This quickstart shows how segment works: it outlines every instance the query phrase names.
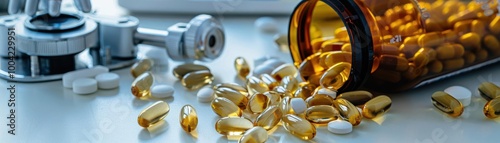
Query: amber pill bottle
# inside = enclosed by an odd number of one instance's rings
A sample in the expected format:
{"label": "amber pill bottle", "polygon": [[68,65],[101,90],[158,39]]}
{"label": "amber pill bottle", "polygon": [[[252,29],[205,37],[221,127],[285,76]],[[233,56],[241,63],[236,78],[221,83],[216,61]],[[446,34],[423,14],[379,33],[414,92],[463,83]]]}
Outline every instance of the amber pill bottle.
{"label": "amber pill bottle", "polygon": [[498,12],[498,0],[305,0],[300,2],[291,15],[289,26],[289,45],[294,64],[298,67],[301,77],[306,81],[342,92],[363,88],[385,92],[396,92],[418,87],[444,78],[491,64],[500,60],[500,16]]}

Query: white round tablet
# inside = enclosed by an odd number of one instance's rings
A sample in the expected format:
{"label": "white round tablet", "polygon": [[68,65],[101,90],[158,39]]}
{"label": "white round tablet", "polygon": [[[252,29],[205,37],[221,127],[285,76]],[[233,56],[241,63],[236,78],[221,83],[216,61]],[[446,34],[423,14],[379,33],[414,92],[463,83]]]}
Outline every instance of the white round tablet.
{"label": "white round tablet", "polygon": [[470,104],[471,100],[471,98],[472,94],[470,90],[462,86],[452,86],[447,88],[443,91],[449,94],[461,102],[464,107],[468,106]]}
{"label": "white round tablet", "polygon": [[214,90],[210,87],[207,86],[202,88],[198,91],[197,96],[197,98],[199,102],[208,103],[206,102],[211,102],[215,96],[214,94]]}
{"label": "white round tablet", "polygon": [[119,85],[119,78],[120,78],[118,74],[114,73],[100,73],[102,74],[98,74],[95,78],[97,82],[99,90],[100,89],[110,89],[117,88]]}
{"label": "white round tablet", "polygon": [[80,78],[75,80],[74,80],[72,84],[72,89],[74,93],[79,94],[90,94],[96,92],[98,88],[96,80],[92,78]]}
{"label": "white round tablet", "polygon": [[263,32],[270,33],[274,33],[278,31],[278,25],[275,19],[270,17],[261,17],[257,19],[254,24],[255,24],[256,27]]}
{"label": "white round tablet", "polygon": [[347,134],[351,132],[352,132],[352,128],[353,128],[352,124],[346,121],[342,120],[339,119],[339,120],[332,121],[328,123],[328,127],[327,128],[331,133],[338,134]]}
{"label": "white round tablet", "polygon": [[333,98],[334,99],[336,98],[337,94],[338,93],[334,91],[326,88],[322,88],[320,89],[319,89],[317,93],[320,94],[324,94],[329,96]]}
{"label": "white round tablet", "polygon": [[295,113],[296,114],[300,114],[304,112],[307,108],[307,105],[305,101],[301,98],[292,98],[290,102],[290,105],[293,110]]}
{"label": "white round tablet", "polygon": [[164,84],[158,84],[160,85],[156,85],[151,88],[151,96],[155,98],[167,98],[173,96],[174,92],[174,88],[172,86]]}

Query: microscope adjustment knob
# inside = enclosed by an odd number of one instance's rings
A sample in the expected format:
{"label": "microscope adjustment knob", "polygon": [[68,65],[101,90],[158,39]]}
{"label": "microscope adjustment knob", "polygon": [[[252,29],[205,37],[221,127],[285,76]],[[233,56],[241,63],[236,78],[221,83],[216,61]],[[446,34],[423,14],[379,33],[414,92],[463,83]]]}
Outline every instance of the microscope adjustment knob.
{"label": "microscope adjustment knob", "polygon": [[186,27],[187,29],[184,33],[184,46],[182,51],[184,56],[190,59],[204,61],[210,61],[220,56],[223,50],[225,41],[225,37],[223,28],[220,22],[210,15],[203,14],[195,17],[188,23]]}

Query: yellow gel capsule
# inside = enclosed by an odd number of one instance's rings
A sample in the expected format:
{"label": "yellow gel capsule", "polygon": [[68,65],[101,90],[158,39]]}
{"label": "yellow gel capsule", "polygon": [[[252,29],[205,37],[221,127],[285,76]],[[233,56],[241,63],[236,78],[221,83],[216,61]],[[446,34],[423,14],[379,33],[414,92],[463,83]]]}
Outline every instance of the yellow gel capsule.
{"label": "yellow gel capsule", "polygon": [[317,94],[309,97],[305,100],[309,107],[313,106],[322,105],[333,105],[334,100],[331,96],[324,94]]}
{"label": "yellow gel capsule", "polygon": [[198,124],[198,118],[195,108],[190,105],[186,105],[182,107],[181,110],[179,118],[180,124],[183,130],[187,132],[191,132],[191,131],[195,130]]}
{"label": "yellow gel capsule", "polygon": [[251,95],[249,101],[247,105],[247,109],[252,113],[257,113],[257,114],[262,112],[270,105],[270,101],[268,97],[268,96],[265,95],[260,93],[256,93],[256,94]]}
{"label": "yellow gel capsule", "polygon": [[490,32],[496,35],[499,34],[500,34],[500,16],[497,15],[494,19],[490,22],[489,27]]}
{"label": "yellow gel capsule", "polygon": [[464,57],[464,58],[466,64],[470,64],[474,62],[475,62],[476,58],[476,55],[474,53],[470,52],[465,52]]}
{"label": "yellow gel capsule", "polygon": [[295,77],[289,76],[284,77],[281,81],[280,86],[284,87],[285,89],[291,93],[293,93],[299,88],[299,84],[297,79]]}
{"label": "yellow gel capsule", "polygon": [[484,82],[479,85],[478,90],[481,96],[482,97],[488,101],[493,99],[499,96],[500,96],[500,87],[490,82]]}
{"label": "yellow gel capsule", "polygon": [[355,91],[345,92],[341,94],[337,97],[337,99],[341,98],[347,100],[354,105],[359,106],[357,105],[362,105],[364,104],[373,98],[373,97],[372,93],[368,92],[369,91],[365,91],[359,90],[361,91]]}
{"label": "yellow gel capsule", "polygon": [[294,112],[291,107],[290,105],[291,97],[285,97],[281,100],[280,104],[280,108],[282,112],[283,116],[287,114],[294,114]]}
{"label": "yellow gel capsule", "polygon": [[344,82],[347,81],[348,78],[350,73],[351,65],[350,63],[342,62],[337,64],[336,64],[331,67],[327,70],[325,71],[320,80],[320,84],[321,86],[329,89],[336,90],[343,86]]}
{"label": "yellow gel capsule", "polygon": [[437,46],[444,42],[444,38],[440,35],[441,34],[437,32],[434,32],[430,33],[422,34],[418,39],[418,43],[420,47],[432,47]]}
{"label": "yellow gel capsule", "polygon": [[188,73],[182,77],[181,84],[185,87],[190,90],[195,90],[200,88],[204,86],[212,83],[214,79],[213,75],[207,70],[205,70],[201,71],[196,71]]}
{"label": "yellow gel capsule", "polygon": [[486,26],[484,22],[480,20],[473,20],[471,24],[471,32],[476,33],[480,36],[482,36],[480,37],[484,36],[487,32],[485,28]]}
{"label": "yellow gel capsule", "polygon": [[432,103],[436,108],[445,113],[453,117],[457,117],[461,115],[462,114],[464,109],[462,104],[456,99],[452,96],[447,93],[440,91],[436,92],[432,95]]}
{"label": "yellow gel capsule", "polygon": [[244,87],[235,83],[221,83],[216,85],[215,85],[213,89],[216,90],[214,89],[223,88],[228,88],[232,90],[238,91],[240,93],[244,95],[248,95],[247,89]]}
{"label": "yellow gel capsule", "polygon": [[495,57],[496,56],[500,55],[500,44],[499,40],[494,36],[492,35],[489,35],[485,36],[483,40],[485,42],[483,42],[486,47],[490,52],[491,50],[493,54],[494,52]]}
{"label": "yellow gel capsule", "polygon": [[479,49],[481,46],[481,38],[479,34],[470,32],[463,35],[459,38],[459,42],[467,49]]}
{"label": "yellow gel capsule", "polygon": [[283,113],[279,107],[274,105],[275,106],[271,106],[265,110],[259,115],[257,117],[255,121],[254,120],[254,125],[257,126],[263,127],[266,130],[270,130],[274,128],[281,120],[281,118],[283,115]]}
{"label": "yellow gel capsule", "polygon": [[304,119],[292,114],[286,114],[282,119],[284,128],[293,135],[301,139],[306,140],[310,140],[314,138],[316,134],[316,129],[314,125],[313,125],[305,119]]}
{"label": "yellow gel capsule", "polygon": [[414,59],[414,63],[417,68],[421,68],[425,66],[430,62],[436,59],[437,55],[436,51],[434,49],[425,47],[423,48],[422,48],[415,54]]}
{"label": "yellow gel capsule", "polygon": [[352,59],[352,53],[350,52],[337,51],[333,51],[331,52],[325,53],[323,54],[327,54],[324,60],[324,63],[327,68],[328,68],[338,63],[343,62],[351,63]]}
{"label": "yellow gel capsule", "polygon": [[289,76],[296,78],[298,74],[298,71],[296,67],[292,64],[284,64],[280,66],[272,71],[271,74],[277,81],[281,81],[284,77]]}
{"label": "yellow gel capsule", "polygon": [[463,58],[456,58],[458,59],[444,60],[443,63],[443,69],[445,70],[449,70],[458,69],[464,66],[465,62]]}
{"label": "yellow gel capsule", "polygon": [[361,113],[360,112],[357,108],[357,107],[352,104],[352,103],[345,99],[340,98],[340,99],[335,100],[333,105],[339,112],[342,117],[349,122],[354,126],[356,126],[360,124],[362,117]]}
{"label": "yellow gel capsule", "polygon": [[174,76],[178,78],[179,80],[181,79],[187,74],[191,72],[198,71],[210,71],[209,68],[206,67],[202,65],[192,64],[182,64],[184,65],[180,65],[174,68],[173,71]]}
{"label": "yellow gel capsule", "polygon": [[279,84],[279,82],[270,75],[268,74],[263,74],[259,76],[261,77],[260,78],[262,81],[263,82],[267,85],[268,89],[271,90],[278,86]]}
{"label": "yellow gel capsule", "polygon": [[351,51],[351,46],[348,42],[347,44],[344,44],[341,49],[343,51],[347,52],[351,52],[352,50]]}
{"label": "yellow gel capsule", "polygon": [[322,46],[321,51],[324,52],[335,51],[340,50],[342,46],[345,43],[343,42],[348,42],[345,40],[349,40],[347,39],[336,39],[336,38],[331,40],[325,41],[326,42],[322,43],[321,48]]}
{"label": "yellow gel capsule", "polygon": [[441,61],[436,60],[429,64],[429,70],[433,73],[440,73],[443,69],[443,65]]}
{"label": "yellow gel capsule", "polygon": [[241,109],[245,109],[248,103],[248,99],[247,95],[245,95],[236,90],[229,88],[218,88],[214,90],[216,92],[214,92],[217,97],[223,97],[228,99],[238,106]]}
{"label": "yellow gel capsule", "polygon": [[132,76],[135,78],[140,75],[150,70],[153,66],[153,61],[150,59],[143,59],[137,62],[132,66],[130,71],[131,71]]}
{"label": "yellow gel capsule", "polygon": [[488,51],[484,49],[478,49],[480,50],[476,50],[475,53],[477,61],[481,62],[486,60],[488,57]]}
{"label": "yellow gel capsule", "polygon": [[333,106],[329,105],[317,105],[319,106],[314,106],[310,107],[306,110],[306,114],[305,116],[308,121],[312,123],[319,124],[325,124],[329,123],[329,122],[337,119],[340,114]]}
{"label": "yellow gel capsule", "polygon": [[458,58],[463,56],[465,52],[465,50],[463,46],[459,44],[444,44],[440,46],[436,49],[437,54],[437,58],[441,60],[445,60],[449,59]]}
{"label": "yellow gel capsule", "polygon": [[138,124],[142,127],[147,128],[161,121],[166,117],[170,110],[169,104],[163,101],[158,101],[141,111],[138,117]]}
{"label": "yellow gel capsule", "polygon": [[215,127],[216,130],[219,134],[232,136],[237,135],[235,136],[242,135],[243,135],[244,132],[253,127],[254,127],[253,123],[247,119],[238,117],[223,117],[216,122]]}
{"label": "yellow gel capsule", "polygon": [[138,98],[143,99],[147,98],[151,96],[151,92],[150,89],[153,83],[153,76],[149,71],[138,76],[132,83],[131,87],[131,91],[134,96]]}
{"label": "yellow gel capsule", "polygon": [[390,98],[389,97],[384,95],[380,95],[372,99],[365,103],[363,109],[362,108],[362,113],[363,117],[370,119],[372,119],[383,114],[389,110],[391,106],[392,102]]}
{"label": "yellow gel capsule", "polygon": [[269,89],[269,88],[266,83],[265,83],[260,79],[254,76],[249,76],[251,77],[247,78],[246,83],[247,90],[250,96],[251,95],[258,93],[263,93],[270,90]]}
{"label": "yellow gel capsule", "polygon": [[324,70],[323,66],[320,63],[320,59],[321,53],[318,52],[309,56],[300,63],[298,70],[301,76],[305,78],[318,72],[320,72]]}
{"label": "yellow gel capsule", "polygon": [[316,85],[312,84],[308,82],[303,82],[299,84],[299,88],[295,91],[294,96],[294,97],[301,98],[305,100],[309,97],[313,95],[312,94],[316,88]]}
{"label": "yellow gel capsule", "polygon": [[267,131],[264,128],[256,126],[244,132],[244,133],[240,139],[239,138],[238,143],[263,143],[267,141],[268,137]]}
{"label": "yellow gel capsule", "polygon": [[472,31],[470,29],[472,21],[473,20],[468,20],[466,21],[460,21],[454,24],[453,27],[454,31],[458,32],[456,33],[459,34],[464,34]]}
{"label": "yellow gel capsule", "polygon": [[218,97],[211,101],[211,107],[214,112],[221,117],[240,117],[242,114],[242,110],[234,103],[228,99],[223,97]]}
{"label": "yellow gel capsule", "polygon": [[243,57],[237,57],[234,62],[234,66],[238,75],[239,76],[243,78],[245,78],[250,72],[250,67],[246,61]]}
{"label": "yellow gel capsule", "polygon": [[483,109],[483,113],[484,113],[486,117],[491,118],[496,118],[500,116],[500,97],[498,97],[491,100],[486,103]]}
{"label": "yellow gel capsule", "polygon": [[415,64],[411,63],[410,62],[408,70],[402,73],[402,75],[405,79],[412,80],[416,78],[420,75],[422,74],[422,70],[418,68],[416,68]]}
{"label": "yellow gel capsule", "polygon": [[344,27],[339,28],[335,29],[334,33],[334,37],[338,39],[344,39],[349,38],[348,35],[347,29]]}
{"label": "yellow gel capsule", "polygon": [[279,104],[282,99],[282,97],[286,96],[283,94],[285,93],[281,93],[274,91],[267,91],[269,92],[264,92],[263,95],[267,96],[267,97],[269,100],[269,105],[275,105]]}
{"label": "yellow gel capsule", "polygon": [[408,68],[408,60],[402,57],[397,56],[393,55],[382,55],[380,58],[380,67],[382,67],[388,69],[399,71],[406,71]]}
{"label": "yellow gel capsule", "polygon": [[445,30],[447,31],[443,31],[442,34],[445,38],[446,41],[448,42],[452,42],[452,43],[456,42],[456,41],[458,38],[458,33],[456,31],[452,30]]}

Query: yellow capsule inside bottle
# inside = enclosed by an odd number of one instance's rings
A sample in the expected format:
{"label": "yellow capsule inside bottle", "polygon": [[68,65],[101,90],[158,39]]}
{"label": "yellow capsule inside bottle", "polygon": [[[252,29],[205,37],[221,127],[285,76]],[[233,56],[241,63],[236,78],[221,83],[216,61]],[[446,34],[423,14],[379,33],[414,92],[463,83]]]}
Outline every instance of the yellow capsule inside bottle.
{"label": "yellow capsule inside bottle", "polygon": [[392,102],[390,98],[389,97],[384,95],[380,95],[372,99],[365,103],[363,107],[362,112],[363,117],[370,119],[372,119],[383,114],[389,110],[391,106]]}
{"label": "yellow capsule inside bottle", "polygon": [[257,126],[263,127],[266,130],[270,130],[274,128],[281,120],[281,118],[283,115],[283,113],[279,107],[275,105],[273,105],[264,110],[261,114],[257,116],[256,120],[254,121],[254,125]]}
{"label": "yellow capsule inside bottle", "polygon": [[216,130],[219,134],[231,136],[236,135],[236,136],[241,135],[246,131],[254,126],[252,122],[245,118],[235,117],[223,117],[216,122],[215,127]]}
{"label": "yellow capsule inside bottle", "polygon": [[326,124],[330,122],[331,121],[338,119],[338,115],[339,117],[340,115],[339,111],[332,106],[330,105],[319,105],[315,106],[312,106],[307,109],[305,117],[309,122],[317,124]]}
{"label": "yellow capsule inside bottle", "polygon": [[359,110],[356,108],[357,107],[347,100],[342,98],[335,100],[333,106],[338,110],[340,114],[344,119],[345,120],[349,122],[354,126],[356,126],[360,124],[362,117],[361,112],[360,114]]}
{"label": "yellow capsule inside bottle", "polygon": [[320,84],[321,86],[329,89],[336,90],[343,86],[343,85],[347,80],[349,76],[351,67],[351,64],[346,62],[341,62],[334,65],[325,71],[321,78],[320,79]]}
{"label": "yellow capsule inside bottle", "polygon": [[195,108],[190,105],[186,105],[182,107],[181,110],[179,118],[180,124],[183,130],[187,132],[190,132],[195,130],[198,124],[198,117]]}
{"label": "yellow capsule inside bottle", "polygon": [[250,67],[246,61],[243,57],[237,57],[234,62],[234,66],[239,77],[244,78],[249,75],[250,71]]}
{"label": "yellow capsule inside bottle", "polygon": [[174,76],[178,78],[180,80],[187,74],[191,72],[200,71],[210,71],[208,67],[202,65],[192,64],[182,64],[184,65],[180,65],[174,68],[173,71]]}
{"label": "yellow capsule inside bottle", "polygon": [[319,72],[322,72],[324,69],[322,65],[320,63],[320,59],[321,53],[317,53],[309,56],[300,64],[298,70],[301,76],[305,78],[306,79],[310,76]]}
{"label": "yellow capsule inside bottle", "polygon": [[256,126],[246,131],[245,132],[242,137],[238,140],[238,143],[263,143],[267,141],[268,137],[267,131],[264,128]]}
{"label": "yellow capsule inside bottle", "polygon": [[481,96],[482,97],[488,101],[500,96],[500,87],[490,82],[484,82],[479,85],[478,90]]}
{"label": "yellow capsule inside bottle", "polygon": [[133,77],[135,78],[140,75],[146,72],[151,70],[153,66],[153,60],[149,59],[143,59],[137,62],[133,65],[132,64],[131,70],[130,70]]}
{"label": "yellow capsule inside bottle", "polygon": [[154,81],[153,76],[150,72],[147,72],[140,75],[132,82],[131,89],[132,94],[136,97],[141,99],[145,99],[151,96],[151,92],[150,89]]}
{"label": "yellow capsule inside bottle", "polygon": [[195,90],[200,88],[204,86],[212,83],[214,79],[213,75],[208,70],[205,70],[201,71],[197,71],[188,73],[185,75],[183,77],[181,81],[182,85],[188,89],[191,90]]}
{"label": "yellow capsule inside bottle", "polygon": [[317,94],[309,97],[305,100],[309,107],[313,106],[324,105],[329,105],[329,106],[333,105],[334,100],[331,96],[324,94]]}
{"label": "yellow capsule inside bottle", "polygon": [[232,90],[238,91],[240,93],[244,95],[248,95],[247,89],[244,87],[238,84],[234,83],[222,83],[215,85],[213,88],[214,90],[220,88],[228,88]]}
{"label": "yellow capsule inside bottle", "polygon": [[358,91],[352,91],[343,93],[338,96],[337,99],[341,98],[347,100],[351,103],[356,106],[365,104],[367,102],[373,98],[373,96],[371,92],[365,91],[360,90]]}
{"label": "yellow capsule inside bottle", "polygon": [[242,114],[242,110],[234,103],[228,99],[223,97],[218,97],[211,101],[211,107],[214,112],[221,117],[240,117]]}
{"label": "yellow capsule inside bottle", "polygon": [[163,101],[158,101],[141,111],[138,117],[138,124],[142,127],[147,128],[161,121],[166,117],[170,110],[169,104]]}
{"label": "yellow capsule inside bottle", "polygon": [[301,118],[298,116],[291,114],[286,114],[282,119],[284,128],[293,135],[301,139],[306,140],[310,140],[314,138],[316,134],[316,130],[315,126],[305,119]]}
{"label": "yellow capsule inside bottle", "polygon": [[260,79],[254,76],[251,76],[247,78],[246,83],[247,90],[250,96],[251,95],[258,93],[263,93],[270,90],[269,89],[269,88],[266,83],[265,83]]}
{"label": "yellow capsule inside bottle", "polygon": [[246,109],[246,107],[248,103],[248,97],[237,90],[235,90],[231,88],[219,87],[214,90],[215,95],[218,97],[223,97],[228,99],[231,101],[241,109]]}
{"label": "yellow capsule inside bottle", "polygon": [[433,94],[431,99],[432,103],[436,108],[452,117],[456,117],[460,116],[463,112],[464,108],[462,104],[456,99],[452,96],[447,93],[440,91],[438,91]]}
{"label": "yellow capsule inside bottle", "polygon": [[297,77],[298,73],[298,69],[292,64],[283,64],[272,71],[271,74],[277,81],[281,81],[284,77],[289,76],[293,77],[293,78]]}
{"label": "yellow capsule inside bottle", "polygon": [[491,119],[496,118],[500,116],[500,97],[498,97],[491,100],[486,103],[483,109],[483,112],[486,117],[491,118]]}
{"label": "yellow capsule inside bottle", "polygon": [[261,93],[257,93],[250,96],[249,101],[247,105],[247,109],[252,113],[258,113],[256,114],[263,112],[270,104],[270,99],[265,95]]}
{"label": "yellow capsule inside bottle", "polygon": [[298,80],[294,77],[290,76],[285,76],[281,81],[280,86],[284,87],[285,89],[291,93],[293,93],[299,88],[299,84]]}
{"label": "yellow capsule inside bottle", "polygon": [[262,81],[263,82],[266,84],[269,90],[272,90],[280,84],[279,82],[270,75],[268,74],[262,74],[261,73],[260,78]]}

